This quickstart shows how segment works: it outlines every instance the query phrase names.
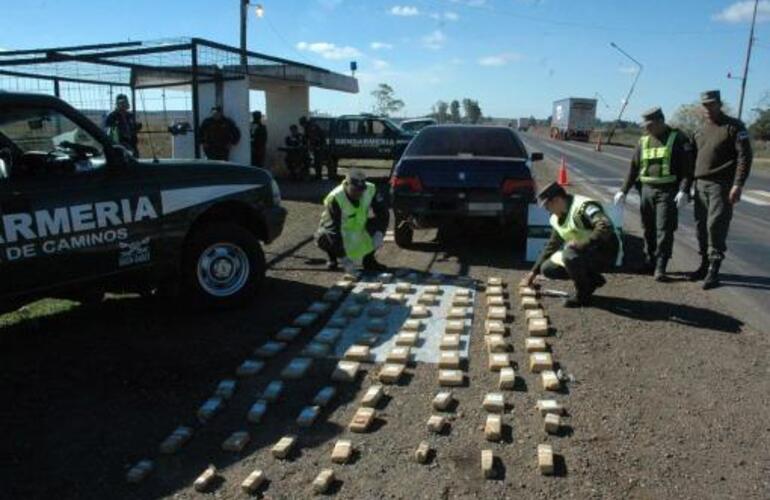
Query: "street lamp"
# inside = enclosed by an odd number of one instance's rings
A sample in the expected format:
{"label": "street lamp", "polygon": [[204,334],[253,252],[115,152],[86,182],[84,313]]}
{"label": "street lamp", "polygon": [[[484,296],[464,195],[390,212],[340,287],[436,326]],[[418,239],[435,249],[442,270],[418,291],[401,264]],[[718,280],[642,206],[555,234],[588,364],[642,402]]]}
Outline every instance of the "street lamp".
{"label": "street lamp", "polygon": [[642,64],[635,59],[613,42],[611,42],[610,45],[638,66],[638,69],[635,76],[626,98],[624,99],[617,118],[616,122],[611,129],[608,136],[607,143],[610,143],[619,122],[634,90],[640,74],[641,74],[643,68]]}
{"label": "street lamp", "polygon": [[262,18],[264,15],[264,9],[262,4],[253,4],[248,1],[250,0],[240,0],[241,4],[240,17],[240,43],[241,65],[245,75],[247,72],[248,59],[247,54],[247,27],[248,7],[253,5],[255,8],[255,14],[257,18]]}

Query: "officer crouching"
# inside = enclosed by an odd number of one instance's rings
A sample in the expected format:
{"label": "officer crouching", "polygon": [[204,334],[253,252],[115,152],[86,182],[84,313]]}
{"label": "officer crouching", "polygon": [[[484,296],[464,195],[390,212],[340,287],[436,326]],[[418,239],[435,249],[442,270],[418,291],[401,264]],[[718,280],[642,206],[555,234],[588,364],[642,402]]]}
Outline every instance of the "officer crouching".
{"label": "officer crouching", "polygon": [[553,229],[549,240],[544,247],[531,271],[522,279],[520,285],[530,286],[539,273],[550,279],[572,279],[576,290],[564,300],[564,307],[580,307],[588,305],[593,292],[607,282],[601,274],[613,266],[619,250],[619,241],[612,223],[599,202],[580,195],[570,195],[558,183],[551,183],[538,194],[538,202],[552,214],[549,221]]}
{"label": "officer crouching", "polygon": [[[339,268],[338,259],[342,258],[345,269],[349,270],[358,265],[363,265],[364,270],[380,272],[387,269],[375,259],[375,251],[382,246],[385,231],[389,222],[389,211],[383,195],[378,193],[375,185],[367,181],[364,172],[354,169],[349,171],[342,183],[331,191],[324,200],[324,209],[316,236],[316,245],[328,255],[327,269],[334,270]],[[369,218],[370,208],[374,214],[374,218]]]}

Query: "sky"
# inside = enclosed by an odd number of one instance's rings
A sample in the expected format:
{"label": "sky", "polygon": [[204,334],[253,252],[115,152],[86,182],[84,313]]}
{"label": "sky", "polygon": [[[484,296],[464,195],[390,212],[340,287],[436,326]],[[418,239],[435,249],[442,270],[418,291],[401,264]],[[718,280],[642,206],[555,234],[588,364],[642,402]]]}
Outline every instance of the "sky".
{"label": "sky", "polygon": [[[719,89],[732,109],[737,109],[740,81],[727,78],[728,71],[740,77],[744,66],[753,1],[709,0],[644,1],[590,0],[260,0],[265,16],[249,15],[248,46],[250,50],[312,64],[349,75],[350,60],[358,62],[359,95],[311,89],[311,109],[332,114],[371,111],[373,100],[370,93],[379,83],[388,83],[406,104],[401,116],[419,116],[430,112],[437,100],[477,99],[485,115],[499,117],[550,116],[553,100],[565,97],[598,97],[600,118],[615,118],[636,74],[637,65],[609,44],[614,43],[644,66],[623,118],[638,120],[642,111],[658,105],[670,116],[680,105],[696,101],[702,90]],[[239,44],[239,0],[133,0],[124,3],[87,0],[0,0],[4,21],[0,36],[0,50],[196,36],[235,46]],[[744,119],[752,119],[751,108],[770,104],[770,40],[770,0],[761,0],[744,107]]]}

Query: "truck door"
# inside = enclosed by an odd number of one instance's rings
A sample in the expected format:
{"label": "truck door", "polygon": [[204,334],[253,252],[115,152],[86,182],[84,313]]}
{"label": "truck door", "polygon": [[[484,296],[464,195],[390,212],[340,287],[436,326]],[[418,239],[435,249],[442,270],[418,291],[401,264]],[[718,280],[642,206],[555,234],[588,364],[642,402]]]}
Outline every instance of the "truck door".
{"label": "truck door", "polygon": [[358,158],[364,158],[365,152],[365,145],[364,140],[366,136],[366,128],[365,120],[353,118],[338,119],[337,126],[337,136],[335,144],[337,150],[336,157],[341,158],[351,159]]}
{"label": "truck door", "polygon": [[[159,232],[161,216],[159,194],[151,178],[141,173],[137,163],[120,166],[107,164],[103,147],[75,123],[56,111],[45,109],[17,110],[25,119],[14,127],[7,127],[8,135],[22,153],[14,162],[11,175],[3,181],[2,200],[2,241],[0,245],[4,279],[0,281],[0,296],[37,291],[92,280],[151,265],[152,259],[152,239]],[[24,121],[35,123],[34,130],[28,130],[22,125]]]}
{"label": "truck door", "polygon": [[373,154],[372,158],[381,159],[392,159],[394,155],[394,151],[396,142],[396,131],[390,128],[383,120],[369,120],[368,128],[371,132],[369,138],[373,145]]}

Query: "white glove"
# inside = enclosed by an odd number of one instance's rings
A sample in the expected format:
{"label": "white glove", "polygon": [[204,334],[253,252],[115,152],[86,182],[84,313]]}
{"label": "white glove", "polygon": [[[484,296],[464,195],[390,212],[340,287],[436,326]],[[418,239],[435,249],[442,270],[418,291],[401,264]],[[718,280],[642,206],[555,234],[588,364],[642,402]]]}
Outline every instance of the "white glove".
{"label": "white glove", "polygon": [[380,231],[376,231],[378,232],[375,232],[372,238],[373,244],[376,250],[383,246],[384,238],[384,234]]}
{"label": "white glove", "polygon": [[615,205],[621,204],[625,203],[626,195],[622,191],[618,191],[614,196],[613,200]]}
{"label": "white glove", "polygon": [[674,199],[675,205],[676,203],[677,208],[682,208],[689,200],[689,195],[685,192],[683,191],[679,191],[676,195]]}

